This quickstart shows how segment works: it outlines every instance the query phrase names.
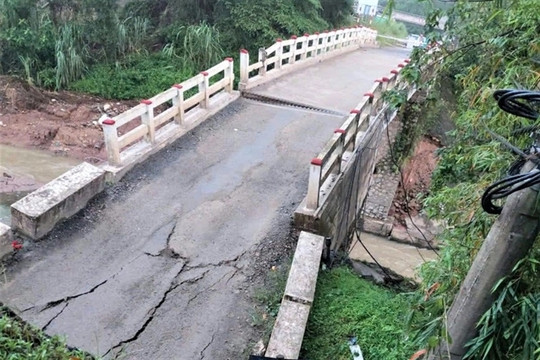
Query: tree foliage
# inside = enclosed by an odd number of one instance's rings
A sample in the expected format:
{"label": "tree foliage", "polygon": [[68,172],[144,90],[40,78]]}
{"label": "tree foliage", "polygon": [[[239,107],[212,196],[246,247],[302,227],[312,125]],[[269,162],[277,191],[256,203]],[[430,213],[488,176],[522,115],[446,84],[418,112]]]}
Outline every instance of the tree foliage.
{"label": "tree foliage", "polygon": [[[439,79],[449,76],[453,80],[458,98],[458,109],[454,117],[456,128],[451,134],[452,144],[441,150],[439,164],[433,176],[431,192],[425,200],[425,209],[430,216],[445,220],[449,226],[441,238],[444,245],[440,261],[426,264],[422,269],[424,292],[437,283],[437,291],[425,301],[421,300],[416,308],[418,313],[431,314],[431,320],[425,323],[417,340],[421,346],[433,346],[446,337],[444,314],[460,286],[475,256],[494,221],[494,217],[486,214],[480,207],[480,198],[486,186],[505,175],[515,156],[492,135],[494,131],[522,149],[532,142],[527,134],[513,132],[531,122],[505,113],[499,110],[492,96],[496,89],[514,88],[538,90],[540,78],[539,56],[540,52],[539,34],[540,14],[537,0],[513,0],[500,3],[459,1],[445,13],[439,9],[428,16],[427,34],[430,40],[440,43],[439,50],[422,54],[419,50],[413,57],[415,65],[408,71],[413,72],[433,60],[440,61]],[[531,346],[538,350],[540,306],[530,307],[531,301],[537,301],[540,292],[539,271],[537,265],[539,254],[538,241],[530,255],[514,273],[494,290],[497,300],[479,324],[479,336],[470,342],[469,359],[540,359],[539,350],[531,354]],[[442,16],[447,16],[446,31],[443,35],[434,29]],[[506,329],[498,328],[503,323]]]}

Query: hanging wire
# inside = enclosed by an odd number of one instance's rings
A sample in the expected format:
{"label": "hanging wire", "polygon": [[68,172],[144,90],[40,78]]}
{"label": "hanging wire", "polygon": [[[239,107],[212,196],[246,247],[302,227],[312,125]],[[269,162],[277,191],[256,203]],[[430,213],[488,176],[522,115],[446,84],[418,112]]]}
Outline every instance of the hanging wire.
{"label": "hanging wire", "polygon": [[[517,133],[522,134],[529,130],[535,133],[535,144],[530,148],[523,151],[512,145],[505,139],[491,131],[490,134],[521,157],[511,166],[508,177],[494,183],[486,189],[482,197],[481,203],[484,210],[490,214],[501,214],[503,206],[494,205],[494,201],[504,198],[516,192],[540,183],[540,174],[538,156],[540,145],[538,142],[539,137],[537,132],[540,127],[538,123],[520,129]],[[531,120],[537,120],[540,116],[538,109],[540,106],[540,91],[516,90],[507,89],[505,90],[497,90],[494,94],[495,99],[502,110],[511,114]],[[536,164],[536,168],[527,173],[520,174],[518,173],[527,160],[531,160]]]}

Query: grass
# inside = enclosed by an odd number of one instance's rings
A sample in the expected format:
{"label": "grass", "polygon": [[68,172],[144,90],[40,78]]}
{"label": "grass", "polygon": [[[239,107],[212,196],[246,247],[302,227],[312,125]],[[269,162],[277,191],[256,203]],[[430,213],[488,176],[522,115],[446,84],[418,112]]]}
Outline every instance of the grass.
{"label": "grass", "polygon": [[32,326],[25,323],[8,309],[2,306],[0,309],[0,359],[13,360],[89,360],[94,358],[81,351],[71,350],[67,348],[64,341],[58,337],[49,337],[39,330]]}
{"label": "grass", "polygon": [[322,271],[319,275],[314,305],[311,312],[303,344],[302,359],[317,360],[348,360],[352,358],[348,345],[348,341],[351,336],[356,337],[366,360],[401,360],[408,359],[416,350],[408,339],[407,318],[413,301],[410,295],[404,294],[399,294],[392,290],[377,286],[359,277],[347,267],[343,266],[329,271]]}

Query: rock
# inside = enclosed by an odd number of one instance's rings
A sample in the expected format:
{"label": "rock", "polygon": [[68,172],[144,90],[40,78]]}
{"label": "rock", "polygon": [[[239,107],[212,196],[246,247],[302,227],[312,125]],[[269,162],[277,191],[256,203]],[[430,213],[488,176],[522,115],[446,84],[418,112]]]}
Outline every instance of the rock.
{"label": "rock", "polygon": [[112,106],[109,104],[104,104],[103,109],[105,111],[106,111],[110,110]]}
{"label": "rock", "polygon": [[259,356],[263,356],[265,352],[266,348],[262,339],[260,339],[254,346],[252,350],[252,355]]}

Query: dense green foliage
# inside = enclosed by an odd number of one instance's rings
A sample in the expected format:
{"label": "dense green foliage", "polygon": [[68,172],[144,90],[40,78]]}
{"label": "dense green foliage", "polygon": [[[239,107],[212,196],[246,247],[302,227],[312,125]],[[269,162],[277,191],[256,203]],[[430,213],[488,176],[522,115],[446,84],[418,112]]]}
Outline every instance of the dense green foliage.
{"label": "dense green foliage", "polygon": [[403,360],[410,357],[416,350],[413,344],[408,340],[409,336],[407,328],[407,315],[412,299],[410,295],[397,293],[391,290],[379,287],[361,278],[355,274],[347,267],[341,267],[321,272],[317,283],[316,298],[310,316],[303,345],[303,358],[317,360],[346,360],[351,359],[348,341],[351,336],[357,338],[365,359]]}
{"label": "dense green foliage", "polygon": [[[431,192],[425,200],[425,210],[432,217],[446,220],[449,229],[440,237],[444,245],[440,260],[425,265],[422,270],[424,292],[435,283],[441,286],[427,301],[419,300],[416,315],[431,314],[430,320],[424,324],[417,340],[418,346],[433,346],[446,337],[444,314],[459,288],[495,217],[487,214],[480,208],[480,197],[487,186],[504,176],[515,156],[491,135],[489,130],[496,132],[521,148],[526,147],[531,141],[528,135],[514,135],[512,131],[532,123],[500,111],[492,97],[494,90],[509,88],[538,89],[540,49],[539,36],[540,13],[537,0],[519,0],[492,2],[469,2],[460,0],[447,12],[448,20],[444,37],[433,28],[443,14],[439,9],[429,16],[428,37],[441,43],[440,51],[430,54],[417,53],[413,56],[415,65],[407,69],[410,77],[418,80],[419,68],[433,59],[441,60],[437,79],[449,77],[454,83],[458,100],[457,109],[454,117],[456,128],[451,134],[452,144],[441,151],[439,164],[433,176]],[[503,279],[494,290],[497,300],[479,323],[480,336],[470,343],[469,359],[540,359],[540,335],[538,323],[540,317],[539,296],[540,292],[539,247],[537,240],[536,247],[508,278]]]}
{"label": "dense green foliage", "polygon": [[40,331],[29,325],[25,324],[4,308],[0,308],[0,358],[14,360],[58,360],[93,359],[85,353],[78,351],[72,351],[68,349],[63,341],[57,337],[50,338],[46,336]]}
{"label": "dense green foliage", "polygon": [[[38,0],[0,0],[0,74],[18,75],[39,86],[54,89],[69,88],[113,98],[128,98],[147,97],[167,80],[174,78],[173,83],[183,80],[186,74],[194,74],[219,62],[226,55],[236,55],[240,47],[255,51],[274,42],[276,38],[318,31],[347,24],[351,21],[352,0],[201,0],[131,0],[123,8],[114,0],[53,0],[46,2]],[[151,75],[164,80],[149,79],[153,84],[132,86],[133,82]],[[156,54],[160,52],[171,58],[169,64]],[[153,61],[155,69],[151,69]]]}

